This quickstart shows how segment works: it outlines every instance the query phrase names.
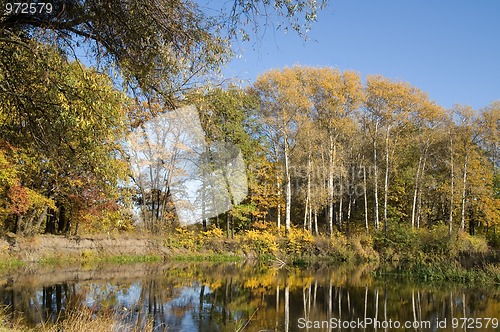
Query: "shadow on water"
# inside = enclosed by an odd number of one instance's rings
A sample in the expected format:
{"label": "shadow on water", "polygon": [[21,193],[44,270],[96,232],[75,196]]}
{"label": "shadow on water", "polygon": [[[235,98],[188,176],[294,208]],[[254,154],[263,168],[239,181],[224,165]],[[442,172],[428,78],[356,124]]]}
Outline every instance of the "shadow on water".
{"label": "shadow on water", "polygon": [[[266,267],[243,263],[218,264],[192,263],[175,263],[161,264],[108,265],[87,270],[77,266],[60,269],[38,267],[23,269],[0,277],[0,302],[8,306],[13,316],[22,318],[31,325],[55,321],[73,308],[83,305],[96,313],[112,311],[129,327],[142,326],[151,321],[155,331],[374,331],[394,331],[397,323],[401,324],[400,330],[417,331],[464,331],[462,318],[496,318],[497,327],[500,316],[500,289],[470,289],[447,285],[434,286],[413,284],[402,281],[372,279],[371,274],[373,267],[366,265],[341,265],[303,269]],[[483,325],[482,331],[495,331],[493,319],[486,330]]]}

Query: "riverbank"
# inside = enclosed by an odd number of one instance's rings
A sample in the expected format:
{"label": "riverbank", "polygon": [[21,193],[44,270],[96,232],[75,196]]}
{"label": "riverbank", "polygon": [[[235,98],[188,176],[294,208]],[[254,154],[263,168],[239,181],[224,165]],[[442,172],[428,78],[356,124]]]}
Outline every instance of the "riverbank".
{"label": "riverbank", "polygon": [[397,276],[424,281],[446,281],[464,283],[479,283],[500,284],[500,256],[498,251],[489,247],[485,239],[470,236],[464,233],[455,233],[450,237],[440,228],[429,230],[416,230],[401,227],[392,229],[386,234],[379,232],[373,235],[364,235],[346,236],[340,233],[331,237],[315,236],[295,227],[286,236],[270,230],[253,230],[238,234],[232,239],[227,239],[220,229],[212,229],[206,232],[194,229],[177,229],[174,233],[163,236],[144,236],[128,233],[105,236],[87,236],[69,237],[53,235],[39,235],[31,237],[18,237],[12,234],[0,240],[0,269],[9,269],[28,264],[54,265],[71,264],[79,264],[89,266],[100,263],[122,263],[180,261],[201,261],[222,262],[246,260],[270,263],[282,266],[308,266],[316,264],[334,264],[340,262],[347,262],[355,264],[370,262],[379,266],[373,274],[382,278]]}
{"label": "riverbank", "polygon": [[305,264],[320,261],[338,261],[349,262],[378,261],[378,255],[372,247],[371,239],[367,237],[354,237],[350,239],[340,235],[331,238],[323,237],[315,237],[299,229],[294,229],[286,236],[280,236],[268,231],[249,231],[228,240],[220,230],[215,229],[204,232],[192,230],[178,229],[175,233],[162,236],[140,236],[132,234],[120,234],[108,236],[82,236],[38,235],[30,237],[19,237],[12,234],[0,240],[0,268],[16,267],[28,263],[36,263],[41,264],[111,262],[119,263],[176,260],[197,261],[233,261],[244,260],[277,261],[290,265]]}

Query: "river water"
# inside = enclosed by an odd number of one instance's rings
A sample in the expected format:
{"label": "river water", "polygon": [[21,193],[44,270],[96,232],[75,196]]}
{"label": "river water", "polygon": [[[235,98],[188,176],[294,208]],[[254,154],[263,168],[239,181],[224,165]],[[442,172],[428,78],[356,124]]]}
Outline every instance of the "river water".
{"label": "river water", "polygon": [[213,264],[201,263],[170,263],[165,265],[143,264],[63,267],[30,267],[0,276],[0,300],[15,317],[22,316],[29,325],[53,322],[71,308],[84,306],[93,312],[110,311],[120,319],[125,327],[143,326],[149,321],[155,331],[246,331],[464,331],[500,331],[500,288],[493,287],[475,288],[444,284],[436,285],[416,284],[392,278],[388,280],[372,277],[373,267],[366,265],[351,266],[347,265],[318,266],[306,269],[238,263]]}

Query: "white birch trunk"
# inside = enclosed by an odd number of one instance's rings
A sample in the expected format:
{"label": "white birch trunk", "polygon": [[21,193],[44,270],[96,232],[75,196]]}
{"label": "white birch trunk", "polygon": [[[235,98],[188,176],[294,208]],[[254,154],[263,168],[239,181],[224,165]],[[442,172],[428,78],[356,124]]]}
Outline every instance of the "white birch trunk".
{"label": "white birch trunk", "polygon": [[318,235],[319,235],[318,226],[318,215],[316,207],[314,210],[314,220],[315,234]]}
{"label": "white birch trunk", "polygon": [[334,206],[334,176],[335,150],[335,146],[333,137],[330,134],[329,155],[328,181],[328,202],[329,206],[328,223],[329,231],[331,237],[333,234],[333,228]]}
{"label": "white birch trunk", "polygon": [[340,189],[339,208],[339,214],[338,212],[339,219],[338,217],[339,228],[342,232],[343,228],[343,180],[341,176],[340,178]]}
{"label": "white birch trunk", "polygon": [[310,228],[308,230],[312,233],[311,223],[310,216],[308,221],[308,217],[312,214],[310,213],[311,209],[311,155],[309,152],[308,156],[307,165],[307,185],[306,202],[304,218],[304,229]]}
{"label": "white birch trunk", "polygon": [[377,151],[378,147],[377,146],[378,126],[378,122],[377,120],[375,127],[375,132],[373,145],[374,153],[374,223],[375,229],[379,230],[379,210],[378,189],[378,168]]}
{"label": "white birch trunk", "polygon": [[415,179],[415,185],[413,198],[412,211],[411,225],[413,229],[415,226],[416,211],[417,205],[417,197],[418,193],[419,179],[420,171],[422,160],[422,156],[420,155],[416,174]]}
{"label": "white birch trunk", "polygon": [[450,204],[449,227],[449,234],[451,237],[453,226],[453,219],[454,199],[454,157],[453,142],[453,138],[451,138],[450,141],[450,157],[451,177]]}
{"label": "white birch trunk", "polygon": [[465,232],[465,215],[466,195],[467,175],[468,158],[468,154],[466,152],[464,157],[463,172],[463,183],[461,211],[461,230]]}
{"label": "white birch trunk", "polygon": [[364,208],[365,226],[367,234],[369,233],[368,214],[368,209],[367,190],[367,185],[366,172],[366,168],[367,167],[363,166],[363,181],[364,201]]}
{"label": "white birch trunk", "polygon": [[385,157],[386,161],[385,170],[384,193],[384,232],[387,232],[387,217],[388,201],[388,197],[389,175],[389,147],[390,129],[390,125],[387,127],[385,143]]}
{"label": "white birch trunk", "polygon": [[287,136],[285,135],[284,151],[285,167],[286,188],[285,192],[286,196],[285,207],[285,231],[287,235],[290,231],[291,223],[291,180],[289,160],[289,149]]}
{"label": "white birch trunk", "polygon": [[427,151],[426,149],[424,156],[422,164],[421,172],[420,177],[420,183],[418,191],[418,199],[416,217],[417,215],[416,222],[416,227],[420,229],[422,213],[421,215],[422,199],[422,192],[423,192],[421,180],[425,178],[426,161],[427,155]]}

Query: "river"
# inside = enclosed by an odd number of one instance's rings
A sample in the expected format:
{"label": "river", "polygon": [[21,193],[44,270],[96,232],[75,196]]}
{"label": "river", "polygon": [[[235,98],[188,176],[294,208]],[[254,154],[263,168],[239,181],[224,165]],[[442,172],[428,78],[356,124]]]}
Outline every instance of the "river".
{"label": "river", "polygon": [[438,285],[416,284],[393,278],[386,280],[372,277],[373,266],[365,265],[347,265],[317,266],[305,269],[283,266],[267,266],[245,263],[173,263],[163,264],[135,264],[123,265],[48,267],[28,267],[0,276],[0,300],[15,317],[23,316],[28,325],[53,322],[71,308],[82,306],[96,313],[103,311],[111,312],[122,322],[125,329],[150,323],[156,331],[246,331],[473,331],[498,331],[500,315],[500,289],[495,287],[473,288],[464,286],[443,284]]}

